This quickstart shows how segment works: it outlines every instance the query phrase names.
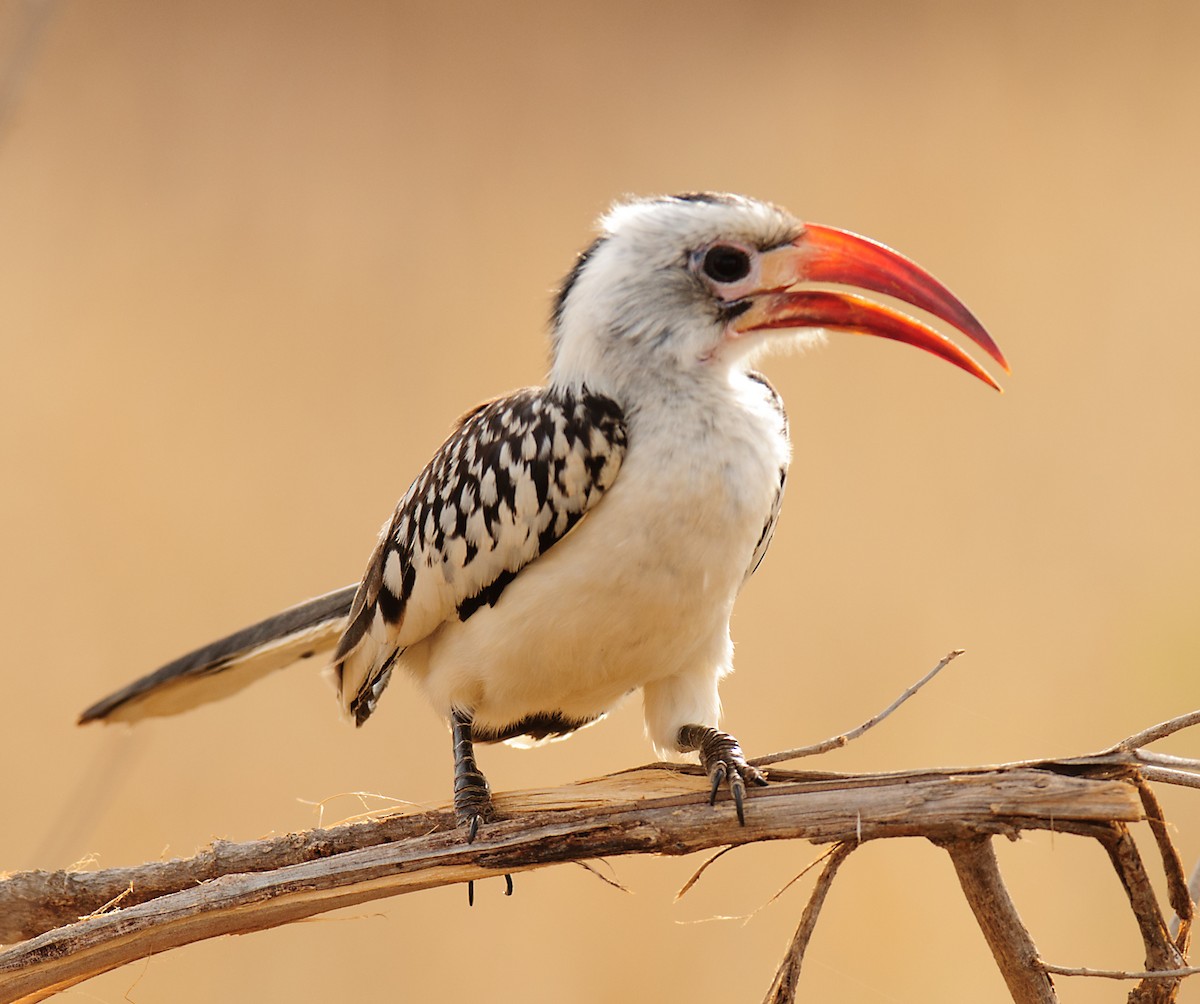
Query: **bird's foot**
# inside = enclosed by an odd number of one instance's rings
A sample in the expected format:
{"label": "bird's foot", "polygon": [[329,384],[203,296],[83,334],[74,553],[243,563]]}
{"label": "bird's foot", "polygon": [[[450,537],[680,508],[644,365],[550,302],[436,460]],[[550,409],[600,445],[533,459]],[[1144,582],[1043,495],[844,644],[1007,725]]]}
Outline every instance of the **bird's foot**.
{"label": "bird's foot", "polygon": [[[474,756],[471,719],[468,714],[456,710],[451,716],[451,727],[454,746],[454,806],[457,825],[466,829],[467,844],[474,842],[481,824],[489,821],[493,815],[493,806],[488,782],[476,763]],[[474,880],[469,880],[468,885],[468,902],[471,907],[474,902]],[[512,876],[506,874],[506,895],[511,896],[513,892]]]}
{"label": "bird's foot", "polygon": [[461,768],[456,769],[454,789],[454,804],[457,826],[466,828],[466,841],[471,844],[476,837],[481,824],[489,821],[494,813],[488,783],[480,771]]}
{"label": "bird's foot", "polygon": [[451,715],[451,727],[454,755],[454,807],[458,826],[467,828],[467,842],[472,843],[476,837],[480,824],[491,820],[493,810],[489,785],[484,775],[477,765],[474,754],[471,717],[468,713],[456,710]]}
{"label": "bird's foot", "polygon": [[[458,826],[466,829],[466,839],[468,844],[475,840],[481,824],[487,822],[492,818],[493,810],[490,792],[487,782],[481,772],[468,769],[456,769],[454,806]],[[474,880],[468,880],[468,905],[474,906]],[[513,895],[513,883],[511,875],[505,874],[506,885],[505,896]]]}
{"label": "bird's foot", "polygon": [[730,735],[708,726],[686,725],[679,730],[678,745],[681,751],[695,751],[699,753],[701,765],[711,782],[710,804],[715,804],[717,794],[723,784],[728,782],[740,825],[745,825],[744,804],[747,784],[764,787],[768,782],[765,773],[748,763],[736,739]]}

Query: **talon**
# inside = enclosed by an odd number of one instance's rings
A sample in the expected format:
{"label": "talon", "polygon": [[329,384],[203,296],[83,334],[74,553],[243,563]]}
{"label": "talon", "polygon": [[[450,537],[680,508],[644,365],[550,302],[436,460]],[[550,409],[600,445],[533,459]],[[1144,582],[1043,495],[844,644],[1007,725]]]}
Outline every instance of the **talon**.
{"label": "talon", "polygon": [[727,780],[740,825],[745,825],[746,785],[764,786],[768,783],[765,774],[747,762],[735,738],[708,726],[686,725],[679,729],[677,744],[681,752],[697,751],[700,755],[700,762],[710,781],[710,805],[714,805],[720,788]]}
{"label": "talon", "polygon": [[711,781],[710,796],[710,805],[715,805],[717,794],[727,775],[727,769],[724,762],[718,762],[712,770],[710,776]]}
{"label": "talon", "polygon": [[738,819],[740,825],[745,826],[744,804],[745,790],[745,785],[741,774],[735,769],[732,774],[730,785]]}
{"label": "talon", "polygon": [[[509,873],[504,875],[506,886],[504,896],[512,896],[514,889],[513,879]],[[474,894],[475,885],[474,880],[468,880],[468,903],[469,907],[473,907],[475,899]]]}
{"label": "talon", "polygon": [[477,835],[481,817],[477,814],[470,816],[468,827],[468,831],[466,839],[468,844],[473,843]]}

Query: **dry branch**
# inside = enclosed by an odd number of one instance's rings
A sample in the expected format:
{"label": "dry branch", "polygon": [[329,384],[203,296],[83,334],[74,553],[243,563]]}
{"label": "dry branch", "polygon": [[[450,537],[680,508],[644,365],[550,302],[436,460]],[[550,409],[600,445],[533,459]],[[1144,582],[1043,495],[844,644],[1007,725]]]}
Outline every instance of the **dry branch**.
{"label": "dry branch", "polygon": [[[0,1003],[36,999],[133,960],[205,938],[260,929],[387,896],[570,861],[632,853],[678,854],[775,838],[853,844],[882,837],[919,836],[948,841],[975,834],[1015,834],[1030,828],[1095,835],[1110,831],[1112,820],[1137,821],[1143,814],[1136,783],[1105,768],[1097,779],[1073,763],[1066,773],[1047,765],[851,776],[773,771],[773,785],[754,793],[745,828],[738,825],[730,804],[707,805],[707,781],[693,768],[655,765],[561,788],[496,796],[499,818],[467,846],[449,810],[368,821],[244,844],[220,843],[191,859],[92,873],[24,873],[0,883],[1,938],[29,937],[0,955]],[[118,910],[91,917],[87,915],[132,887]]]}
{"label": "dry branch", "polygon": [[[1163,917],[1140,855],[1126,825],[1114,822],[1110,836],[1101,839],[1124,887],[1136,918],[1146,948],[1146,969],[1152,972],[1178,969],[1186,965],[1186,959],[1172,941],[1167,923]],[[1129,996],[1129,1004],[1169,1004],[1176,999],[1181,979],[1156,977],[1142,980]]]}
{"label": "dry branch", "polygon": [[990,837],[974,836],[943,843],[951,857],[962,888],[1016,1004],[1056,1004],[1057,999],[1049,976],[1038,964],[1037,950],[1004,885]]}
{"label": "dry branch", "polygon": [[[95,872],[27,872],[0,879],[0,942],[27,939],[0,953],[0,1004],[35,1001],[128,962],[205,938],[262,929],[388,896],[567,862],[633,853],[680,854],[779,838],[834,845],[768,1000],[792,1000],[805,948],[836,870],[851,850],[865,840],[905,836],[927,837],[947,849],[1016,1002],[1053,1002],[1049,973],[1118,976],[1140,979],[1129,1001],[1174,1002],[1181,979],[1193,972],[1185,960],[1193,908],[1184,873],[1147,777],[1196,786],[1200,761],[1151,753],[1141,747],[1200,721],[1197,712],[1162,723],[1097,754],[1049,761],[871,775],[845,775],[773,770],[769,788],[756,790],[748,806],[747,825],[739,827],[727,797],[715,809],[707,804],[708,782],[696,768],[657,764],[564,787],[495,796],[499,818],[488,825],[474,844],[466,845],[449,809],[362,819],[339,826],[246,843],[218,842],[192,858]],[[996,835],[1014,836],[1034,828],[1095,838],[1104,845],[1129,898],[1146,947],[1146,971],[1137,973],[1051,966],[1040,961],[999,876],[989,841]],[[1179,924],[1168,927],[1127,824],[1143,820],[1150,822]],[[857,735],[886,716],[886,711],[854,731]]]}

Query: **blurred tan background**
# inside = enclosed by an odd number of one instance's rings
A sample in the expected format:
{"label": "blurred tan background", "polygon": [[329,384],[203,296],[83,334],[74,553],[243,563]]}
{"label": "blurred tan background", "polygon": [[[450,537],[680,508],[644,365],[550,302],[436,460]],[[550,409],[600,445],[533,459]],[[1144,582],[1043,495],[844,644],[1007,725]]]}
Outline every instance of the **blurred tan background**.
{"label": "blurred tan background", "polygon": [[[936,272],[983,318],[1015,366],[1003,397],[914,349],[841,336],[820,351],[767,366],[790,408],[797,456],[774,549],[738,605],[738,673],[723,686],[727,722],[752,754],[816,740],[859,723],[957,645],[969,653],[896,718],[819,767],[876,770],[1085,752],[1200,703],[1200,326],[1195,299],[1200,225],[1200,8],[1191,3],[611,3],[607,4],[58,2],[32,47],[22,41],[40,7],[7,0],[0,23],[5,64],[30,55],[0,127],[0,527],[0,604],[5,612],[0,869],[127,864],[317,823],[313,802],[360,790],[434,804],[450,793],[449,737],[406,681],[396,680],[368,729],[347,729],[314,666],[279,675],[230,702],[132,730],[76,729],[73,716],[95,698],[188,648],[359,575],[381,521],[458,414],[482,398],[543,377],[548,299],[600,212],[618,195],[711,188],[746,192],[892,244]],[[681,904],[671,900],[697,860],[617,859],[612,868],[631,898],[571,866],[518,876],[514,899],[485,882],[470,914],[461,887],[415,895],[249,937],[204,943],[108,974],[71,993],[86,1001],[761,1000],[806,900],[807,879],[744,926],[737,922],[817,854],[809,845],[777,845],[728,855]],[[842,869],[808,957],[802,999],[891,1003],[1008,999],[943,855],[929,845],[888,841],[865,847]],[[1048,835],[999,848],[1014,894],[1045,956],[1059,964],[1140,968],[1139,942],[1112,869],[1092,845]],[[600,727],[539,752],[486,748],[482,764],[497,789],[551,785],[648,761],[636,699]],[[1163,794],[1188,863],[1200,856],[1200,796]],[[1123,1001],[1124,986],[1062,980],[1063,1001]],[[429,749],[427,771],[411,772],[403,743]],[[326,822],[360,811],[348,795],[326,805]],[[1163,747],[1197,754],[1197,733]]]}

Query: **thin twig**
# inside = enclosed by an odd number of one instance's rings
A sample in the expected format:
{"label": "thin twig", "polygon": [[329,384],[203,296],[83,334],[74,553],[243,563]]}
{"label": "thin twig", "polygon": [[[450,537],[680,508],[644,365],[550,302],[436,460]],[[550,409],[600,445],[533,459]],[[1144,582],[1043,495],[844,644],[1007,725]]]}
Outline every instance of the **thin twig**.
{"label": "thin twig", "polygon": [[610,886],[624,893],[632,894],[631,890],[613,878],[603,874],[589,862],[583,859],[572,862],[584,869],[601,881]]}
{"label": "thin twig", "polygon": [[755,758],[749,761],[754,766],[764,766],[820,754],[843,747],[883,721],[941,672],[947,665],[966,650],[956,649],[947,654],[934,668],[918,681],[907,689],[885,709],[850,731],[812,745],[790,749]]}
{"label": "thin twig", "polygon": [[1200,724],[1200,709],[1192,712],[1172,718],[1128,737],[1110,748],[1107,752],[1125,752],[1137,749],[1167,737],[1183,729]]}
{"label": "thin twig", "polygon": [[705,871],[723,855],[734,849],[734,845],[722,848],[706,859],[677,892],[674,898],[675,903],[679,901],[698,881]]}
{"label": "thin twig", "polygon": [[1104,978],[1118,980],[1136,980],[1175,979],[1200,974],[1200,967],[1186,967],[1168,970],[1155,970],[1133,971],[1093,969],[1084,967],[1068,967],[1055,965],[1039,960],[1036,965],[1044,971],[1054,975]]}
{"label": "thin twig", "polygon": [[1196,758],[1184,757],[1142,749],[1132,751],[1134,757],[1138,762],[1176,768],[1181,770],[1200,771],[1200,759]]}
{"label": "thin twig", "polygon": [[[743,926],[749,924],[756,916],[786,893],[792,886],[821,863],[826,861],[835,853],[841,845],[836,844],[821,854],[790,879],[764,902],[743,918]],[[852,844],[856,848],[862,841],[856,841]]]}
{"label": "thin twig", "polygon": [[1147,780],[1195,788],[1200,788],[1200,776],[1171,768],[1148,765],[1143,765],[1138,767],[1140,774]]}
{"label": "thin twig", "polygon": [[828,859],[815,885],[784,959],[766,996],[763,1004],[793,1004],[804,956],[820,912],[833,880],[841,864],[856,846],[848,841],[836,845],[828,855]]}

